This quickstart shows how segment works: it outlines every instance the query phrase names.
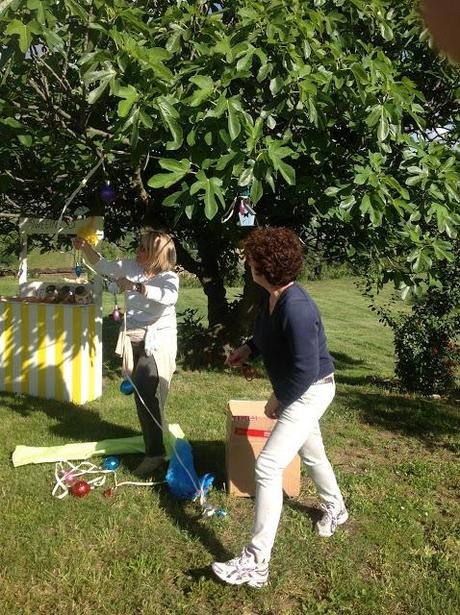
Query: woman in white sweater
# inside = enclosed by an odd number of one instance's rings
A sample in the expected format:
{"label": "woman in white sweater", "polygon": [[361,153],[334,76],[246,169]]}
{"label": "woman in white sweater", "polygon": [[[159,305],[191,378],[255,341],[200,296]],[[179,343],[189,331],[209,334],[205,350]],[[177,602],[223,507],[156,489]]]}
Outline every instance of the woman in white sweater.
{"label": "woman in white sweater", "polygon": [[162,231],[150,230],[141,235],[135,258],[110,261],[103,258],[85,241],[78,238],[74,239],[74,247],[83,251],[90,264],[102,275],[113,277],[121,291],[125,292],[126,306],[126,336],[122,325],[116,353],[123,354],[125,371],[132,373],[131,377],[148,409],[144,407],[136,392],[135,397],[138,415],[145,443],[145,457],[133,473],[147,479],[164,461],[165,452],[161,427],[165,426],[164,407],[172,375],[174,371],[177,347],[177,332],[175,306],[178,297],[179,279],[173,269],[176,262],[176,253],[173,239]]}

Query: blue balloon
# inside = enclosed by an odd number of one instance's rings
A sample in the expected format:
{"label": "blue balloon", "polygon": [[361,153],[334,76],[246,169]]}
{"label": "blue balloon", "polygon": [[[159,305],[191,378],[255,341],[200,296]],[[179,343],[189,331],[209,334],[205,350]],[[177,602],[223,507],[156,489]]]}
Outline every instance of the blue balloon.
{"label": "blue balloon", "polygon": [[104,469],[113,471],[117,469],[119,467],[120,463],[119,459],[117,457],[111,456],[104,459],[102,465]]}
{"label": "blue balloon", "polygon": [[187,440],[181,439],[176,439],[173,454],[170,461],[166,475],[166,481],[172,494],[181,499],[186,499],[193,500],[202,490],[206,495],[212,485],[215,477],[211,474],[205,474],[203,477],[199,478],[195,470],[191,445]]}
{"label": "blue balloon", "polygon": [[121,382],[120,386],[120,390],[123,394],[128,395],[132,394],[134,391],[134,387],[130,381],[126,379]]}

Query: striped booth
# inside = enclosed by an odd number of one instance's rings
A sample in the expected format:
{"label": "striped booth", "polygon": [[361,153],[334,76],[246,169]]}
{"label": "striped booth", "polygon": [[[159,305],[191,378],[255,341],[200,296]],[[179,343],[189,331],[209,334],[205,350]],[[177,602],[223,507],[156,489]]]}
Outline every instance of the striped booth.
{"label": "striped booth", "polygon": [[[81,404],[94,400],[102,394],[102,325],[101,280],[97,279],[91,284],[85,284],[92,292],[94,302],[85,305],[31,302],[8,299],[0,301],[0,390]],[[23,256],[19,288],[23,297],[31,294],[31,287],[35,291],[47,283],[27,282],[24,277],[24,254]]]}

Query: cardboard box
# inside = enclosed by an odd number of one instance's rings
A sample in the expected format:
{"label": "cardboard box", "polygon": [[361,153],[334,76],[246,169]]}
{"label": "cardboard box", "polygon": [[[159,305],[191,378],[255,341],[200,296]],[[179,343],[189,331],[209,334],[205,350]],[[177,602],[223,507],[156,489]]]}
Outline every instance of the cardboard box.
{"label": "cardboard box", "polygon": [[[227,407],[226,469],[227,475],[227,489],[229,494],[239,496],[250,497],[255,495],[255,461],[263,448],[276,422],[266,417],[264,413],[265,401],[237,400],[229,400]],[[300,489],[300,459],[297,454],[294,459],[284,472],[283,479],[283,492],[290,497],[295,497],[299,495]]]}

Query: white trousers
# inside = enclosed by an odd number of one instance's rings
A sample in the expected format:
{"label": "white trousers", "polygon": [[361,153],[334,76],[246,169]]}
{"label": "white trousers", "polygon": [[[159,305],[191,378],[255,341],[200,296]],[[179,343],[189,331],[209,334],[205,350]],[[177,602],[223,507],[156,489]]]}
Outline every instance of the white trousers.
{"label": "white trousers", "polygon": [[313,385],[297,400],[283,410],[256,463],[256,483],[255,522],[252,538],[249,546],[255,553],[258,560],[269,560],[280,518],[283,500],[282,481],[284,470],[298,452],[309,474],[315,484],[322,502],[332,504],[338,511],[343,506],[343,499],[330,463],[326,456],[319,425],[319,420],[333,400],[335,393],[335,383]]}

